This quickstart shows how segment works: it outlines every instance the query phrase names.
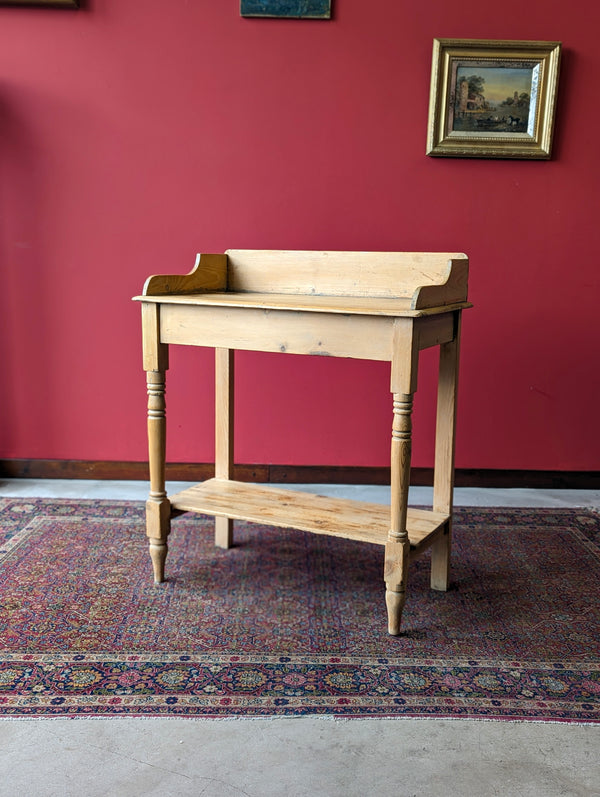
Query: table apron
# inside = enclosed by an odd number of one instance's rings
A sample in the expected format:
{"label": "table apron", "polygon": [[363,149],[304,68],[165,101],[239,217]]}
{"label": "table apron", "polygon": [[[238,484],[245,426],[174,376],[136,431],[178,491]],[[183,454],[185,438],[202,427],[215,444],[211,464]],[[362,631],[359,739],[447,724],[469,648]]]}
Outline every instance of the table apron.
{"label": "table apron", "polygon": [[450,312],[422,317],[415,320],[415,326],[418,337],[418,345],[419,350],[448,343],[454,339],[456,333],[459,311]]}
{"label": "table apron", "polygon": [[178,344],[246,350],[341,357],[387,361],[391,361],[394,318],[382,316],[332,314],[253,308],[200,307],[196,306],[161,304],[160,309],[160,342],[168,344]]}

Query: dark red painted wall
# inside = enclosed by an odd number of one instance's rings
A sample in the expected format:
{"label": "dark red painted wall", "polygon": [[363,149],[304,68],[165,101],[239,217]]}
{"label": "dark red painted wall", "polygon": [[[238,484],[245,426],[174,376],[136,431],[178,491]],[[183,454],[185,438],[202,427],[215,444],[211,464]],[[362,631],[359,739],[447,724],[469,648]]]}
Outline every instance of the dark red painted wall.
{"label": "dark red painted wall", "polygon": [[[332,22],[240,19],[237,0],[88,0],[82,10],[0,8],[0,91],[1,425],[0,457],[138,460],[145,459],[145,391],[140,354],[139,307],[130,302],[150,273],[189,271],[197,251],[222,251],[227,247],[466,251],[470,256],[472,310],[465,314],[457,464],[466,468],[599,469],[598,199],[600,110],[599,7],[596,0],[509,0],[488,12],[475,0],[426,2],[338,0]],[[551,162],[429,159],[425,152],[432,41],[435,36],[559,40],[564,43],[554,154]],[[387,365],[250,353],[238,356],[238,462],[386,465],[388,458],[391,418]],[[169,384],[170,460],[209,461],[212,457],[212,357],[207,351],[173,351]],[[434,356],[426,354],[417,397],[414,465],[431,466]]]}

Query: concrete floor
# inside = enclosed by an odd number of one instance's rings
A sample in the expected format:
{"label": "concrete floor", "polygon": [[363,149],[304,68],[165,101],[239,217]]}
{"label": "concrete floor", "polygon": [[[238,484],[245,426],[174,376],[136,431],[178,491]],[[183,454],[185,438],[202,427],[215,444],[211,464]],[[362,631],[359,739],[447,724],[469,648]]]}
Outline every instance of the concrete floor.
{"label": "concrete floor", "polygon": [[[140,795],[224,797],[309,797],[363,797],[383,793],[399,797],[433,797],[507,795],[545,797],[600,794],[600,726],[547,723],[518,723],[471,720],[391,719],[335,720],[328,718],[230,719],[213,720],[116,718],[65,720],[5,720],[0,722],[0,797],[59,797],[136,797]],[[146,483],[12,480],[0,482],[0,496],[34,496],[144,500],[147,490]],[[600,508],[600,491],[462,490],[456,490],[456,504],[502,506],[580,506]],[[389,492],[384,488],[306,485],[302,489],[381,502],[389,501]],[[418,487],[410,494],[412,503],[428,504],[431,490]],[[173,483],[168,489],[175,492],[183,486]]]}

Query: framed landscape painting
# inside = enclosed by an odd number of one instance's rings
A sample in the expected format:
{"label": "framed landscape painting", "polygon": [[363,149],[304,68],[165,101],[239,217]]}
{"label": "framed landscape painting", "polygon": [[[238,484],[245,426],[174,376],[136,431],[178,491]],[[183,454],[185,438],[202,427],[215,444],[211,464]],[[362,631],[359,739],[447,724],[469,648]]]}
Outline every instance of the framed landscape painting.
{"label": "framed landscape painting", "polygon": [[427,154],[432,156],[549,159],[551,152],[561,47],[559,42],[434,39],[427,144]]}
{"label": "framed landscape painting", "polygon": [[288,18],[327,19],[331,18],[331,0],[240,0],[240,12],[242,17],[275,17]]}

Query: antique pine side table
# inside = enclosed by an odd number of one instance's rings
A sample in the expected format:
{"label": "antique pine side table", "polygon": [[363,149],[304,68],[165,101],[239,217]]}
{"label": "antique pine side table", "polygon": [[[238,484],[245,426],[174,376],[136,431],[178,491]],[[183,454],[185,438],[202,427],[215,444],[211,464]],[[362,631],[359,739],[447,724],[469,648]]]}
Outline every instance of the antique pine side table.
{"label": "antique pine side table", "polygon": [[[144,369],[147,373],[150,492],[147,504],[147,532],[156,582],[163,582],[171,515],[182,512],[199,512],[215,516],[215,545],[228,548],[233,542],[233,520],[238,519],[362,541],[384,546],[384,575],[389,634],[399,635],[406,594],[409,560],[431,547],[431,587],[446,591],[449,577],[457,383],[461,313],[467,306],[468,259],[464,254],[426,253],[229,250],[223,254],[199,254],[194,269],[188,275],[152,276],[145,283],[143,295],[134,298],[142,303]],[[235,349],[390,361],[393,420],[391,435],[391,506],[316,496],[233,480],[233,354]],[[165,488],[166,419],[165,382],[169,344],[215,347],[216,355],[216,434],[215,477],[168,498]],[[411,458],[411,418],[420,350],[440,346],[436,431],[433,509],[429,511],[407,508]]]}

